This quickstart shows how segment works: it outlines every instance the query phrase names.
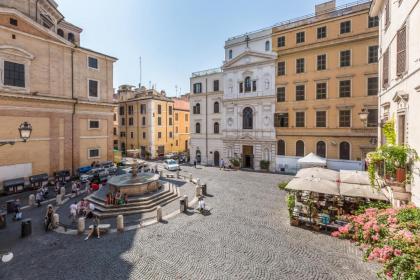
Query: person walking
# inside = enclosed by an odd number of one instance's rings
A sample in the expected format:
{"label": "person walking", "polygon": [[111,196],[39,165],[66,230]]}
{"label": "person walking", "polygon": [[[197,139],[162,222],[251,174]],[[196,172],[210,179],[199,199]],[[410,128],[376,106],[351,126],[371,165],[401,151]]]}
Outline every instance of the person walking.
{"label": "person walking", "polygon": [[100,237],[99,225],[100,223],[99,218],[96,214],[94,217],[93,227],[88,234],[88,235],[85,239],[85,241],[89,239],[94,233],[96,233],[98,240]]}
{"label": "person walking", "polygon": [[21,220],[22,218],[22,213],[20,207],[21,207],[20,202],[19,198],[18,200],[17,198],[15,201],[15,213],[14,220],[17,221]]}
{"label": "person walking", "polygon": [[37,207],[41,207],[42,195],[42,194],[39,190],[36,194],[36,197]]}
{"label": "person walking", "polygon": [[221,159],[220,164],[220,170],[224,169],[224,159]]}
{"label": "person walking", "polygon": [[74,201],[70,206],[70,217],[72,221],[72,223],[75,223],[76,222],[77,214],[77,209],[78,207],[76,202]]}
{"label": "person walking", "polygon": [[52,205],[48,205],[47,212],[45,216],[45,231],[48,232],[50,228],[51,225],[52,227],[52,223],[54,212]]}
{"label": "person walking", "polygon": [[197,168],[197,160],[195,158],[194,163],[194,168]]}

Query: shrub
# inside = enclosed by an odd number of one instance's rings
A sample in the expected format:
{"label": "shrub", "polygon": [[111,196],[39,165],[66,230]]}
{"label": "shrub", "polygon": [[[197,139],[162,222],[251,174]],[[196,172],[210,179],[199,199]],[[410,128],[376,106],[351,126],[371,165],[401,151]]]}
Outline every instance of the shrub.
{"label": "shrub", "polygon": [[270,162],[267,160],[261,160],[260,163],[260,168],[264,170],[268,170],[270,165]]}
{"label": "shrub", "polygon": [[240,167],[240,161],[238,159],[234,158],[235,159],[230,159],[230,163],[235,167]]}
{"label": "shrub", "polygon": [[279,182],[278,188],[282,190],[286,190],[285,189],[288,184],[287,182],[281,182],[280,184]]}

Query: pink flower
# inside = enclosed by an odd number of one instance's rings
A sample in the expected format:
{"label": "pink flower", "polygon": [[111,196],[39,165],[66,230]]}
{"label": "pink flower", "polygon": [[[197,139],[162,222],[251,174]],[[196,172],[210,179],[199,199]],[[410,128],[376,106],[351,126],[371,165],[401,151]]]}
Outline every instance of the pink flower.
{"label": "pink flower", "polygon": [[340,232],[339,231],[335,231],[331,233],[331,236],[334,237],[339,237],[340,236]]}
{"label": "pink flower", "polygon": [[375,224],[373,227],[373,229],[377,234],[379,232],[380,228],[379,226]]}
{"label": "pink flower", "polygon": [[378,234],[374,234],[376,235],[372,236],[372,240],[377,241],[379,240],[379,235]]}
{"label": "pink flower", "polygon": [[396,256],[400,256],[402,254],[401,250],[397,249],[394,250],[394,255]]}

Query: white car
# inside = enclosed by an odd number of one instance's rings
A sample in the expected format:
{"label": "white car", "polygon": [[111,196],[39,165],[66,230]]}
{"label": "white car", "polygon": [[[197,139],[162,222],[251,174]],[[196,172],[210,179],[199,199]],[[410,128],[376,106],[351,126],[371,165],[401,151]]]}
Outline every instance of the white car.
{"label": "white car", "polygon": [[175,171],[180,170],[180,166],[179,165],[175,160],[171,159],[168,159],[164,161],[164,168],[168,170],[169,171]]}

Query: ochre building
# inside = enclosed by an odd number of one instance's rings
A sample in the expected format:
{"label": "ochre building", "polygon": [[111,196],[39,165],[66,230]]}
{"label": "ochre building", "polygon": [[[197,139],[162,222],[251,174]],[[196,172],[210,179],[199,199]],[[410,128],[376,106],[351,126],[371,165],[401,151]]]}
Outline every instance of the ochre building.
{"label": "ochre building", "polygon": [[18,142],[14,145],[5,145],[0,148],[0,181],[40,173],[51,173],[64,169],[72,171],[82,166],[89,165],[94,161],[112,160],[113,156],[112,130],[113,126],[113,66],[116,58],[84,48],[80,44],[81,29],[66,21],[53,0],[27,0],[13,1],[1,0],[0,8],[0,141],[19,141],[18,126],[25,121],[31,123],[33,130],[32,135],[27,143]]}
{"label": "ochre building", "polygon": [[[354,5],[335,7],[335,0],[316,6],[316,14],[282,23],[273,28],[273,51],[278,53],[276,75],[276,111],[274,123],[276,128],[278,157],[302,157],[312,152],[328,159],[363,161],[368,151],[375,149],[377,140],[378,112],[378,19],[369,17],[370,0]],[[367,111],[368,115],[366,122],[361,120],[359,113]]]}

